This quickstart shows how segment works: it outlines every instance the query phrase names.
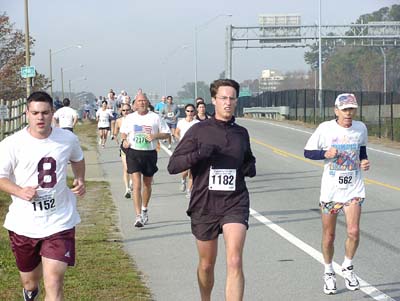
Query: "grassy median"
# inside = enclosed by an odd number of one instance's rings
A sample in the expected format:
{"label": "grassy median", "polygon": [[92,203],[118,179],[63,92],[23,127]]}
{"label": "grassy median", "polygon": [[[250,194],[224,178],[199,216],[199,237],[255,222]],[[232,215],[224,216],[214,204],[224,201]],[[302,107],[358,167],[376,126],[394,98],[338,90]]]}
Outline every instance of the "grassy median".
{"label": "grassy median", "polygon": [[[130,300],[137,301],[152,300],[150,292],[141,279],[140,272],[136,270],[134,262],[124,251],[117,223],[117,214],[107,182],[87,182],[87,194],[77,202],[82,221],[76,228],[76,243],[77,255],[76,266],[68,269],[65,279],[65,300]],[[17,269],[9,244],[7,231],[1,226],[0,233],[0,300],[21,300],[21,286]],[[77,126],[76,131],[85,149],[92,149],[96,147],[96,124],[87,122]],[[0,221],[3,222],[10,203],[10,196],[0,192]],[[44,300],[42,293],[39,300]]]}

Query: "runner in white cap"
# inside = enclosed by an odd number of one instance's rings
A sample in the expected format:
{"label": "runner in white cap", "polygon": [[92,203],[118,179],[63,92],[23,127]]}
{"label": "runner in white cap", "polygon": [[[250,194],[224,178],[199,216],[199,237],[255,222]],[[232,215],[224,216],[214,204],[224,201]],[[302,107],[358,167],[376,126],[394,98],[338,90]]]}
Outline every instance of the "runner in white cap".
{"label": "runner in white cap", "polygon": [[332,263],[334,252],[334,244],[337,216],[340,211],[344,211],[347,227],[347,236],[345,246],[345,255],[342,267],[342,272],[345,279],[345,285],[350,290],[356,290],[360,287],[359,282],[354,272],[352,260],[359,244],[361,206],[365,198],[365,189],[362,172],[368,170],[370,166],[366,149],[368,135],[366,126],[362,122],[353,120],[356,114],[357,102],[353,94],[345,93],[337,96],[334,110],[337,119],[321,123],[306,144],[304,152],[305,157],[314,160],[324,160],[324,169],[321,182],[320,203],[322,223],[322,251],[325,264],[324,283],[323,291],[327,294],[336,294],[336,278]]}

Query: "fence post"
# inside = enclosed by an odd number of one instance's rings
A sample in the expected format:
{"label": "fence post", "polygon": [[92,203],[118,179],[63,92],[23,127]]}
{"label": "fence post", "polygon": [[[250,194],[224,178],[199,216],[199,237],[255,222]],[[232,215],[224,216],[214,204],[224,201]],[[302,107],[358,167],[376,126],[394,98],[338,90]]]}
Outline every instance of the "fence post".
{"label": "fence post", "polygon": [[[5,128],[5,119],[2,118],[0,121],[0,140],[1,142],[4,138]],[[0,106],[3,106],[4,104],[4,100],[2,99],[0,99]]]}
{"label": "fence post", "polygon": [[304,93],[304,120],[305,124],[307,122],[306,115],[307,101],[306,93]]}
{"label": "fence post", "polygon": [[363,114],[362,116],[363,108],[363,91],[361,91],[360,96],[360,121],[363,121]]}

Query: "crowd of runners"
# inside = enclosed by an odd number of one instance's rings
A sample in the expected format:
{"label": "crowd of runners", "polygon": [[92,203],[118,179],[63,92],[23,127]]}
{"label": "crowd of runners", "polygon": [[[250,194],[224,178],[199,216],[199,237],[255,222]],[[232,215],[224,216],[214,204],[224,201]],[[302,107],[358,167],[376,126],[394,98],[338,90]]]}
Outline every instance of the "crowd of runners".
{"label": "crowd of runners", "polygon": [[[111,89],[106,96],[97,98],[96,118],[100,150],[106,148],[108,139],[118,144],[122,167],[122,175],[125,191],[121,197],[133,200],[134,227],[143,228],[149,221],[149,204],[152,192],[153,177],[158,170],[157,161],[161,142],[173,151],[168,164],[169,173],[182,175],[177,187],[189,200],[187,214],[191,220],[191,229],[196,241],[199,258],[197,274],[201,300],[210,300],[214,282],[214,268],[216,261],[219,234],[223,234],[226,250],[226,300],[242,300],[245,286],[242,259],[249,218],[249,194],[244,177],[256,176],[256,159],[253,155],[247,130],[236,123],[234,114],[239,94],[239,85],[235,80],[221,79],[213,82],[210,87],[211,102],[215,109],[213,115],[207,114],[205,101],[201,97],[184,106],[184,115],[180,117],[180,111],[172,96],[164,96],[153,108],[146,94],[140,89],[131,97],[123,90],[118,95]],[[72,132],[77,121],[76,112],[69,107],[69,99],[64,100],[64,108],[54,113],[52,98],[46,92],[34,92],[27,100],[28,127],[0,142],[0,189],[11,195],[12,201],[3,227],[8,229],[12,248],[22,281],[24,300],[36,300],[39,293],[39,282],[43,275],[47,300],[63,300],[63,281],[67,266],[75,263],[75,227],[80,221],[75,198],[85,194],[85,165],[82,151],[77,138]],[[360,287],[352,262],[359,244],[361,207],[365,199],[365,190],[362,172],[370,169],[366,148],[368,131],[362,122],[353,120],[358,106],[354,94],[341,94],[336,98],[335,107],[336,120],[321,123],[304,147],[304,156],[312,160],[324,160],[325,165],[321,184],[320,205],[322,224],[322,251],[325,264],[323,279],[323,291],[327,294],[336,294],[336,279],[332,264],[337,214],[345,212],[347,228],[344,260],[342,266],[346,288],[357,291]],[[74,176],[73,188],[66,185],[66,167],[70,162]],[[28,141],[31,147],[25,148],[19,141]]]}

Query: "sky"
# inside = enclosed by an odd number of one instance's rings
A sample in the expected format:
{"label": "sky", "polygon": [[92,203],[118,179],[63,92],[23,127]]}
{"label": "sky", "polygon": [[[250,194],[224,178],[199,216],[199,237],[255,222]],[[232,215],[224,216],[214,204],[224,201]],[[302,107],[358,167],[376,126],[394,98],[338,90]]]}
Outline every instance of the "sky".
{"label": "sky", "polygon": [[[168,95],[175,95],[186,82],[195,82],[194,51],[195,28],[198,28],[197,43],[197,79],[208,84],[219,77],[225,66],[225,29],[227,25],[238,26],[258,26],[258,14],[299,14],[303,25],[312,25],[318,22],[319,0],[246,0],[205,0],[199,1],[183,0],[30,0],[29,5],[29,33],[35,40],[31,62],[38,72],[50,77],[49,49],[52,49],[53,91],[61,91],[61,67],[64,71],[64,90],[67,91],[69,80],[73,92],[88,91],[98,95],[106,95],[110,88],[117,92],[125,90],[131,95],[135,95],[138,88],[149,94]],[[310,69],[304,61],[304,48],[298,49],[233,49],[233,79],[240,81],[259,78],[263,69],[272,69],[281,72],[297,71]],[[340,25],[353,23],[360,16],[400,2],[400,0],[321,0],[321,23],[327,25]],[[5,11],[17,29],[24,30],[24,0],[0,0],[0,12]],[[81,48],[73,47],[82,44]]]}

